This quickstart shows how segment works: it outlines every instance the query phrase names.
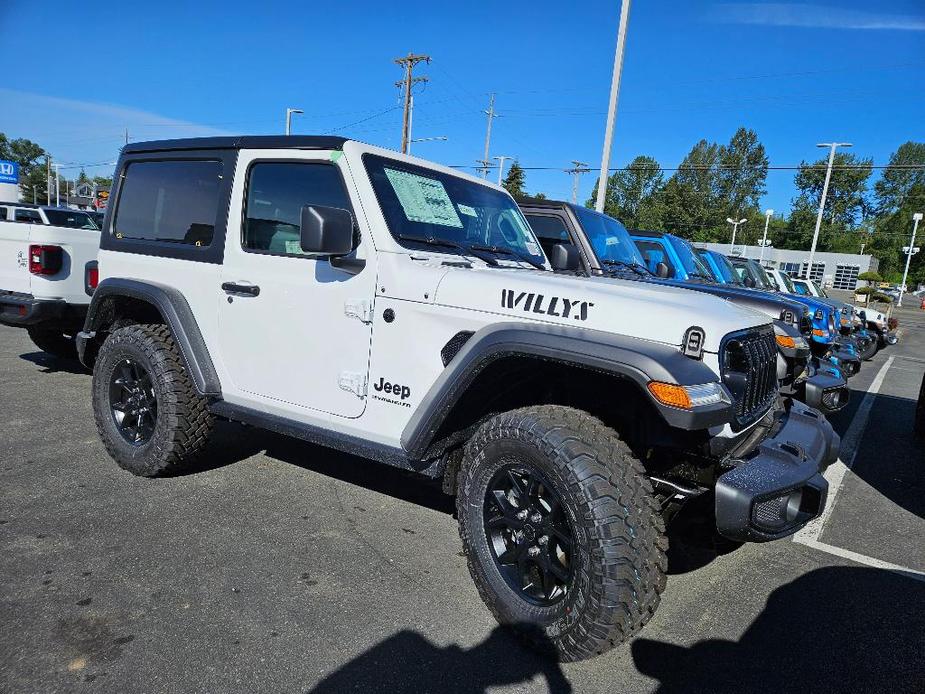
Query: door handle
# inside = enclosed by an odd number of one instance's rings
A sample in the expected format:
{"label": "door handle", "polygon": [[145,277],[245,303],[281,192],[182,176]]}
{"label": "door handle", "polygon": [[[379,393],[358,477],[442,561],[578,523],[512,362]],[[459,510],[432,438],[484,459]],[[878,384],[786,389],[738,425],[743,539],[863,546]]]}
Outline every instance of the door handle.
{"label": "door handle", "polygon": [[241,284],[230,282],[226,282],[221,285],[222,290],[230,295],[255,297],[259,295],[260,291],[260,287],[256,285],[246,284]]}

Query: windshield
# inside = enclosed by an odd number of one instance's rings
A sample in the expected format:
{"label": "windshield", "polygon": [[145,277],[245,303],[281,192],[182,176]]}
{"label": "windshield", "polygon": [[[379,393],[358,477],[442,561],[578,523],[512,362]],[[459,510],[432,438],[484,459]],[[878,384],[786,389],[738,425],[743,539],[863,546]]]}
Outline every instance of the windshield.
{"label": "windshield", "polygon": [[610,262],[620,262],[635,265],[645,266],[645,260],[623,224],[614,218],[601,214],[586,208],[575,205],[571,208],[576,215],[599,261],[603,264]]}
{"label": "windshield", "polygon": [[782,271],[778,271],[777,275],[780,277],[788,293],[796,293],[796,289],[794,284],[791,278],[787,274]]}
{"label": "windshield", "polygon": [[706,261],[707,259],[712,260],[716,270],[713,274],[718,275],[720,280],[725,283],[737,284],[741,284],[740,278],[726,257],[720,253],[703,250],[699,250],[697,254]]}
{"label": "windshield", "polygon": [[96,230],[99,228],[87,213],[74,210],[64,209],[44,209],[50,225],[69,228]]}
{"label": "windshield", "polygon": [[759,288],[769,288],[773,289],[776,287],[776,283],[772,281],[764,269],[756,261],[747,261],[747,264],[755,277],[757,284]]}
{"label": "windshield", "polygon": [[372,154],[364,154],[363,160],[373,188],[391,234],[398,239],[408,241],[433,239],[478,248],[497,248],[525,256],[538,263],[545,264],[546,259],[536,238],[513,199],[501,191],[457,176]]}
{"label": "windshield", "polygon": [[809,290],[803,281],[798,282],[794,282],[795,293],[806,296],[810,294]]}
{"label": "windshield", "polygon": [[695,254],[692,247],[683,240],[671,235],[665,235],[665,237],[672,246],[679,257],[685,271],[688,275],[697,277],[698,276],[709,280],[713,279],[712,274],[701,259]]}

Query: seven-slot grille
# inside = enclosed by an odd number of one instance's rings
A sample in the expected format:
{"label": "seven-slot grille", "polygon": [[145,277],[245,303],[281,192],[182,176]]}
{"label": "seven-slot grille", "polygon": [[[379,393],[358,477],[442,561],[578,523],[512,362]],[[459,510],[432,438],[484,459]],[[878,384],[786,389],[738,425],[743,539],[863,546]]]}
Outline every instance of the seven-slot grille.
{"label": "seven-slot grille", "polygon": [[769,326],[728,334],[722,344],[720,358],[723,381],[733,395],[736,411],[736,415],[733,429],[738,430],[752,423],[763,414],[776,395],[778,389],[776,364],[777,352],[773,329]]}

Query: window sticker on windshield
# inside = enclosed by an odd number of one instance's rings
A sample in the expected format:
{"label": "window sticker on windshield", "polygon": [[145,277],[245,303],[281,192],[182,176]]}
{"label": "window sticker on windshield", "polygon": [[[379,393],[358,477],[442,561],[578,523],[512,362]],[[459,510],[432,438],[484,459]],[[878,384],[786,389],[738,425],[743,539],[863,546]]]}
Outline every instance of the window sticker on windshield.
{"label": "window sticker on windshield", "polygon": [[468,216],[477,217],[478,215],[475,209],[467,205],[462,204],[458,202],[457,207],[460,213]]}
{"label": "window sticker on windshield", "polygon": [[301,243],[300,240],[285,240],[285,252],[288,254],[305,254],[301,247]]}
{"label": "window sticker on windshield", "polygon": [[605,241],[606,246],[618,245],[621,243],[620,242],[618,238],[614,237],[607,237]]}
{"label": "window sticker on windshield", "polygon": [[532,241],[527,241],[525,244],[526,250],[532,255],[536,256],[540,255],[540,248],[538,244]]}
{"label": "window sticker on windshield", "polygon": [[409,221],[435,224],[462,229],[463,225],[441,181],[398,170],[384,168],[385,173],[397,196],[405,214]]}

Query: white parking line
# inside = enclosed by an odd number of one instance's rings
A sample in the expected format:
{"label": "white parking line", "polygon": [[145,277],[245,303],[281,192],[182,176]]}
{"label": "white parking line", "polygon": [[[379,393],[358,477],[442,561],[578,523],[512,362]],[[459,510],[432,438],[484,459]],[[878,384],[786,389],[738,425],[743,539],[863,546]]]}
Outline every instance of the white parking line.
{"label": "white parking line", "polygon": [[824,475],[829,485],[828,501],[822,514],[798,532],[793,538],[797,541],[818,541],[825,523],[831,514],[846,472],[853,465],[857,450],[868,421],[875,399],[883,383],[887,371],[894,361],[894,357],[890,356],[878,372],[855,414],[841,443],[840,458],[825,471]]}
{"label": "white parking line", "polygon": [[829,492],[827,504],[822,514],[807,525],[793,536],[794,541],[809,547],[868,566],[893,571],[913,579],[925,581],[925,573],[821,542],[819,538],[826,522],[831,515],[846,473],[852,467],[876,397],[882,385],[888,370],[896,357],[890,356],[879,370],[856,412],[842,441],[839,459],[828,468],[824,475],[829,484]]}

